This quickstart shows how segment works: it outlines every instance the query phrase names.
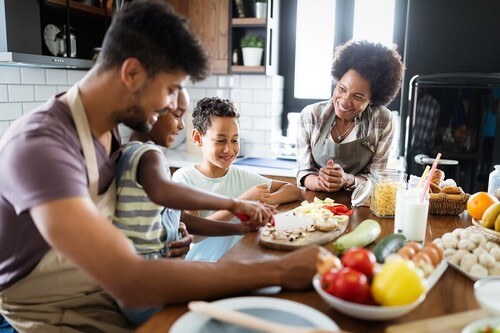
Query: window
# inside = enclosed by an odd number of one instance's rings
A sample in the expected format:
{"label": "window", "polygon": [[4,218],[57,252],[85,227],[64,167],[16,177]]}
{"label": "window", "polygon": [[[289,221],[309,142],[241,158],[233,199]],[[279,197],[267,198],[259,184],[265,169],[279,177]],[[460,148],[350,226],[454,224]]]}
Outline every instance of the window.
{"label": "window", "polygon": [[[284,6],[282,2],[280,17],[280,31],[287,31],[280,38],[280,73],[286,77],[284,90],[284,109],[282,121],[284,135],[288,126],[288,112],[300,112],[306,105],[330,98],[333,90],[331,75],[331,64],[335,47],[351,39],[366,39],[389,45],[395,43],[399,46],[398,50],[402,55],[403,49],[407,0],[354,0],[287,0]],[[394,109],[399,107],[399,100],[395,99],[390,107]]]}

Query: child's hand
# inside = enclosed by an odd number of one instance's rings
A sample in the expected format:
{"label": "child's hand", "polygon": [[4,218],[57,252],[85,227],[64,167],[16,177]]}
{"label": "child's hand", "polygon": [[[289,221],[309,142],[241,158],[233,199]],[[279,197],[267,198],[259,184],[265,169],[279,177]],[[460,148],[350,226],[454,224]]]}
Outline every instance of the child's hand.
{"label": "child's hand", "polygon": [[235,204],[236,203],[232,212],[234,214],[240,214],[248,216],[248,220],[246,219],[241,220],[241,223],[250,229],[248,231],[254,230],[258,230],[259,226],[263,226],[267,223],[270,222],[273,217],[273,214],[277,213],[276,209],[270,205],[264,204],[259,203],[254,201],[245,201],[239,199],[235,200]]}
{"label": "child's hand", "polygon": [[181,235],[181,238],[175,241],[173,241],[168,244],[169,250],[166,254],[167,257],[184,257],[188,252],[190,248],[190,245],[193,241],[193,236],[188,233],[186,226],[183,222],[179,222],[179,231]]}
{"label": "child's hand", "polygon": [[266,184],[261,184],[252,187],[244,193],[238,197],[240,199],[254,201],[258,201],[262,203],[268,203],[270,199],[270,190],[268,185]]}

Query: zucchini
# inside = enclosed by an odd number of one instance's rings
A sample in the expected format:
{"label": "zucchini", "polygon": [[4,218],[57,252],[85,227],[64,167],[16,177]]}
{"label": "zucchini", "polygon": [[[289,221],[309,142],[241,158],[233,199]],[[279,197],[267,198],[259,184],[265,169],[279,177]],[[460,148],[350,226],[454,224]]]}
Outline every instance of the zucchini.
{"label": "zucchini", "polygon": [[379,236],[381,232],[381,228],[378,222],[374,220],[370,219],[366,219],[357,226],[354,230],[349,233],[342,236],[333,242],[333,247],[334,251],[340,254],[346,250],[355,247],[364,247],[369,244],[373,242]]}
{"label": "zucchini", "polygon": [[401,248],[406,245],[407,241],[405,236],[402,234],[393,234],[385,237],[373,248],[373,252],[375,256],[378,263],[384,263],[388,255],[396,252]]}

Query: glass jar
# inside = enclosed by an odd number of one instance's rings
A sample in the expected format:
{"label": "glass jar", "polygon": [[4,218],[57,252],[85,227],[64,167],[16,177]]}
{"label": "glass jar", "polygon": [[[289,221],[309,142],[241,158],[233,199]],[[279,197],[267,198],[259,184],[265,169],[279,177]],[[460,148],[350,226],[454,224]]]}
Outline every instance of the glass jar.
{"label": "glass jar", "polygon": [[406,189],[405,175],[404,171],[392,169],[388,169],[386,170],[378,170],[373,173],[373,189],[371,194],[370,207],[371,212],[378,217],[387,218],[391,218],[395,216],[396,200],[396,196],[398,189]]}
{"label": "glass jar", "polygon": [[489,176],[488,189],[488,193],[494,195],[499,199],[500,199],[500,165],[495,165],[495,170],[492,171]]}

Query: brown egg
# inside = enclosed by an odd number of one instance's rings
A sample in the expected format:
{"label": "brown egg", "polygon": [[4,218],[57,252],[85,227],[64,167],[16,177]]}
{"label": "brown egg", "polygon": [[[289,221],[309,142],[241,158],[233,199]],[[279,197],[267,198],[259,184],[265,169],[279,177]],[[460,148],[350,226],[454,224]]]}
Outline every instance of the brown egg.
{"label": "brown egg", "polygon": [[438,253],[441,261],[444,249],[440,246],[437,244],[433,242],[430,243],[425,246],[428,247],[426,246],[433,247]]}
{"label": "brown egg", "polygon": [[424,252],[430,259],[433,266],[436,267],[440,262],[441,261],[439,253],[434,247],[430,246],[426,246],[421,252]]}
{"label": "brown egg", "polygon": [[412,259],[413,257],[416,253],[414,249],[410,247],[406,246],[403,246],[397,253],[398,255],[405,259]]}
{"label": "brown egg", "polygon": [[422,245],[416,242],[409,242],[405,245],[412,248],[415,252],[416,253],[417,253],[422,249]]}
{"label": "brown egg", "polygon": [[432,261],[431,259],[425,252],[421,251],[420,250],[411,260],[418,264],[419,262],[423,262],[424,264],[428,264],[432,265]]}

